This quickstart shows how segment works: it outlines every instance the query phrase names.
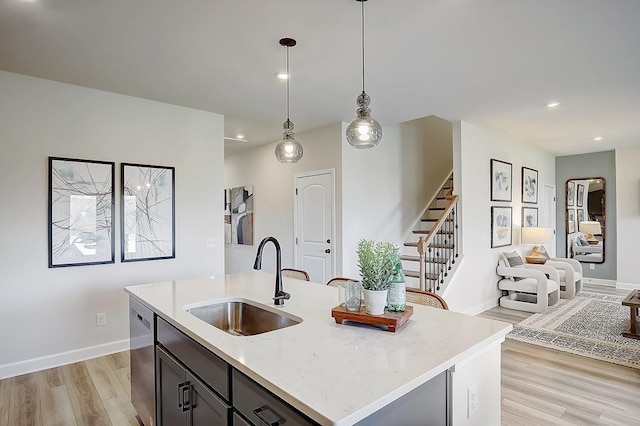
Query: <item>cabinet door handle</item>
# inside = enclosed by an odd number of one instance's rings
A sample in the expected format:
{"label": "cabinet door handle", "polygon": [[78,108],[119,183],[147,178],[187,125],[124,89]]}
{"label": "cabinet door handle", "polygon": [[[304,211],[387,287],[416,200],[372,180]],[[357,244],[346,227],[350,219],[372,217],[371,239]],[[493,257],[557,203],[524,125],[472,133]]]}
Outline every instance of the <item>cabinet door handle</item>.
{"label": "cabinet door handle", "polygon": [[183,413],[187,411],[191,408],[191,394],[190,396],[191,386],[189,381],[178,384],[178,409],[181,409]]}
{"label": "cabinet door handle", "polygon": [[329,254],[331,251],[330,249],[325,249],[325,253]]}
{"label": "cabinet door handle", "polygon": [[[284,420],[266,405],[253,410],[253,413],[265,424],[269,426],[278,426],[284,424]],[[265,417],[268,412],[272,413],[272,416],[276,418],[276,420],[270,420]]]}

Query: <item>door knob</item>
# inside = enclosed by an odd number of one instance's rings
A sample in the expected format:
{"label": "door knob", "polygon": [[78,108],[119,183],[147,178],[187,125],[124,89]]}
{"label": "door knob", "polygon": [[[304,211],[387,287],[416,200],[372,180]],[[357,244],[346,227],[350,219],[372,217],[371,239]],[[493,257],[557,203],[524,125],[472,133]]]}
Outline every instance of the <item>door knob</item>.
{"label": "door knob", "polygon": [[331,252],[331,250],[329,249],[325,249],[325,253],[327,253],[327,254]]}

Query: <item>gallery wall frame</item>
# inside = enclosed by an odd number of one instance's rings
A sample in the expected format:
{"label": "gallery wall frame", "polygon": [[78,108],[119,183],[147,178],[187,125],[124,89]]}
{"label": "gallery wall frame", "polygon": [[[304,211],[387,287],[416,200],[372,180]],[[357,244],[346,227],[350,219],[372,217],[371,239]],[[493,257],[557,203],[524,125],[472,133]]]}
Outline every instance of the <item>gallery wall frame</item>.
{"label": "gallery wall frame", "polygon": [[490,159],[491,181],[491,201],[512,201],[512,164],[507,162],[495,159]]}
{"label": "gallery wall frame", "polygon": [[175,168],[171,167],[128,163],[121,163],[121,262],[143,261],[175,258]]}
{"label": "gallery wall frame", "polygon": [[512,244],[512,207],[508,206],[491,206],[491,248],[508,246]]}
{"label": "gallery wall frame", "polygon": [[538,202],[538,171],[527,167],[522,167],[522,172],[521,174],[522,178],[521,182],[522,188],[522,203],[537,204]]}
{"label": "gallery wall frame", "polygon": [[571,208],[567,210],[567,228],[569,233],[573,233],[576,232],[575,215],[575,209]]}
{"label": "gallery wall frame", "polygon": [[566,186],[567,202],[567,207],[573,207],[575,204],[575,183],[573,182],[567,182]]}
{"label": "gallery wall frame", "polygon": [[585,186],[582,184],[577,184],[576,204],[577,207],[583,207],[584,203],[584,198]]}
{"label": "gallery wall frame", "polygon": [[578,227],[580,223],[585,221],[585,213],[584,209],[578,209],[577,212],[577,219]]}
{"label": "gallery wall frame", "polygon": [[538,227],[538,207],[522,207],[522,227]]}
{"label": "gallery wall frame", "polygon": [[49,157],[48,230],[48,268],[114,263],[114,244],[115,225],[113,219],[113,213],[115,206],[114,181],[115,163],[111,162],[55,157]]}

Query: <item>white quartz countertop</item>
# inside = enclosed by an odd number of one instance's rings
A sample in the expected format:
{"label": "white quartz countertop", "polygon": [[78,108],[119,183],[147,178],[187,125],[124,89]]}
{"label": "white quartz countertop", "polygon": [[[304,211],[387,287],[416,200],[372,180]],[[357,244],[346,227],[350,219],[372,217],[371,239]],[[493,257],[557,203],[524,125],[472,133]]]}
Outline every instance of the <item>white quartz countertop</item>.
{"label": "white quartz countertop", "polygon": [[[325,425],[351,425],[383,407],[449,368],[487,347],[502,341],[511,328],[510,324],[414,304],[412,317],[394,333],[367,325],[337,324],[331,316],[331,309],[338,304],[338,288],[283,277],[283,287],[292,297],[281,306],[274,306],[274,275],[259,271],[251,272],[208,278],[155,283],[125,287],[126,291],[176,327],[272,392],[319,423]],[[233,336],[206,323],[186,312],[185,306],[238,297],[251,300],[302,318],[302,323],[282,329],[253,336]]]}

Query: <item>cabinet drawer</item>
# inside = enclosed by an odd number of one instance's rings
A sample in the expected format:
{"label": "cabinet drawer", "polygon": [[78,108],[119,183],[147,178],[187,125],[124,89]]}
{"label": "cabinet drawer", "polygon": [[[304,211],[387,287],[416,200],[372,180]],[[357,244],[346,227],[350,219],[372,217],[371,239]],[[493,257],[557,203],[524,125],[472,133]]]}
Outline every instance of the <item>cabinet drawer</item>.
{"label": "cabinet drawer", "polygon": [[302,425],[315,425],[317,424],[293,408],[252,380],[235,369],[232,371],[233,383],[233,402],[234,408],[240,412],[254,424],[262,426],[266,425],[275,426],[286,424],[287,426]]}
{"label": "cabinet drawer", "polygon": [[221,395],[225,400],[229,401],[230,396],[229,385],[229,366],[224,360],[213,354],[193,340],[159,317],[157,319],[157,341],[199,377],[209,386]]}

